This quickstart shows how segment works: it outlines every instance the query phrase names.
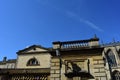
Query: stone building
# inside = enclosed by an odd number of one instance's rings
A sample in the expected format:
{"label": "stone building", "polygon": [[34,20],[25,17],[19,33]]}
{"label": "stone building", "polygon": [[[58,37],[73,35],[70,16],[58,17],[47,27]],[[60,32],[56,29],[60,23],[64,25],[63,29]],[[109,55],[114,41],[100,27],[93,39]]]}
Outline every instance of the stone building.
{"label": "stone building", "polygon": [[110,43],[102,45],[104,48],[104,50],[102,54],[104,58],[105,65],[105,69],[107,74],[107,76],[109,79],[110,80],[120,80],[120,42],[113,42],[111,43]]}
{"label": "stone building", "polygon": [[68,41],[60,42],[62,41],[53,42],[53,47],[49,48],[46,48],[39,45],[33,45],[17,52],[17,58],[15,59],[8,59],[8,61],[6,57],[3,58],[3,61],[0,61],[0,80],[120,80],[120,46],[119,42],[116,42],[108,44],[99,44],[99,40],[96,36],[94,37],[89,39],[83,40]]}

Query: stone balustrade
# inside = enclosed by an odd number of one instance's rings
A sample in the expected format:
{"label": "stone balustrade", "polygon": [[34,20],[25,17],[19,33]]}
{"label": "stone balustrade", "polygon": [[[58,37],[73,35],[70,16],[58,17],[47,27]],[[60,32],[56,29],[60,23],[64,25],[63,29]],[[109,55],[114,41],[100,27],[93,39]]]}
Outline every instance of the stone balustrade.
{"label": "stone balustrade", "polygon": [[92,39],[82,40],[69,41],[61,42],[59,41],[53,42],[53,48],[55,49],[59,48],[63,49],[70,48],[76,48],[89,47],[98,46],[99,44],[99,39],[97,38],[90,38]]}

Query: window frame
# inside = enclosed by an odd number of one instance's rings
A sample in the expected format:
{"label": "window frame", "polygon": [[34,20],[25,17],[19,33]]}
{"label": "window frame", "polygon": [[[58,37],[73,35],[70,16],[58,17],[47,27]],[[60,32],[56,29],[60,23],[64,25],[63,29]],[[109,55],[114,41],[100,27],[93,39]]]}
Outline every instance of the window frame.
{"label": "window frame", "polygon": [[106,56],[108,63],[110,67],[116,67],[117,65],[117,64],[116,60],[115,55],[111,49],[110,48],[107,52]]}
{"label": "window frame", "polygon": [[39,66],[40,64],[36,58],[35,57],[30,59],[29,59],[26,65],[27,66]]}

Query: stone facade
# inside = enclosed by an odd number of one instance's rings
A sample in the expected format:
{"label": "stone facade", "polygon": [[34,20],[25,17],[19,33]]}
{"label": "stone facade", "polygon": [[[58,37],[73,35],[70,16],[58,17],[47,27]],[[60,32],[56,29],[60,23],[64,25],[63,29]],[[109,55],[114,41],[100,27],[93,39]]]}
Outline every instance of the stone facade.
{"label": "stone facade", "polygon": [[52,57],[51,62],[50,75],[51,73],[50,78],[50,80],[60,80],[61,76],[60,72],[61,74],[60,67],[60,62],[59,58],[53,58]]}
{"label": "stone facade", "polygon": [[8,69],[15,68],[16,64],[16,59],[11,59],[7,60],[7,57],[4,57],[2,62],[1,60],[0,63],[0,68],[7,68]]}
{"label": "stone facade", "polygon": [[4,56],[3,61],[0,61],[0,80],[119,80],[120,78],[120,46],[119,42],[115,43],[116,42],[109,44],[99,44],[99,40],[96,36],[93,38],[85,40],[67,41],[63,42],[57,41],[58,42],[53,42],[53,48],[45,48],[41,46],[37,45],[33,45],[17,52],[17,59],[11,59],[7,60],[6,56],[5,58]]}

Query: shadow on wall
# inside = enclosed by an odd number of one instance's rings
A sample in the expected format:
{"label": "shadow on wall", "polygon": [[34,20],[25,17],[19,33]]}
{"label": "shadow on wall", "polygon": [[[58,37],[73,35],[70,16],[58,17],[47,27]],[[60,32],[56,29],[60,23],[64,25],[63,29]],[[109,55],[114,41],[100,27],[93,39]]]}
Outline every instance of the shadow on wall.
{"label": "shadow on wall", "polygon": [[74,73],[79,73],[81,70],[81,68],[76,64],[72,62],[70,62],[72,66],[73,72]]}

